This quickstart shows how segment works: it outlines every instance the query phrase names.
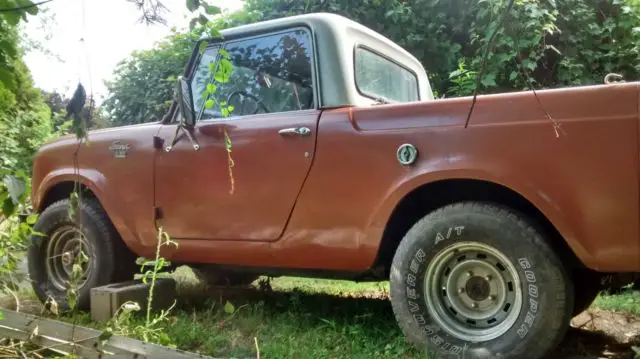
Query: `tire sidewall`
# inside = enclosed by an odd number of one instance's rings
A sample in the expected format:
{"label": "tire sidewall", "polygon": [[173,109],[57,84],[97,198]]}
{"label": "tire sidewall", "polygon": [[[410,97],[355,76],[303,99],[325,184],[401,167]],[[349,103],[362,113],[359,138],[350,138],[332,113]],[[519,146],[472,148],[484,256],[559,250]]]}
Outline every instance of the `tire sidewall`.
{"label": "tire sidewall", "polygon": [[[538,233],[530,227],[523,227],[514,214],[509,212],[499,217],[483,211],[480,206],[451,206],[428,216],[419,222],[407,233],[394,257],[391,273],[391,294],[394,311],[399,319],[400,325],[411,341],[447,357],[486,358],[499,356],[516,358],[536,357],[538,350],[543,351],[547,348],[535,348],[540,335],[550,330],[549,326],[561,328],[564,318],[557,313],[567,312],[566,283],[561,279],[566,278],[561,264],[547,247]],[[425,281],[424,277],[429,262],[443,249],[460,242],[479,242],[493,247],[510,260],[517,273],[522,292],[522,304],[517,319],[510,329],[497,338],[485,342],[471,343],[459,339],[440,327],[431,316],[424,297]]]}
{"label": "tire sidewall", "polygon": [[[69,200],[64,200],[53,204],[42,212],[34,226],[34,231],[45,235],[32,235],[27,255],[28,260],[29,276],[35,293],[42,302],[46,302],[51,299],[55,300],[60,310],[70,310],[67,299],[67,292],[57,288],[50,283],[45,263],[46,259],[46,248],[51,235],[54,231],[62,226],[72,226],[77,227],[76,221],[70,219],[68,214]],[[78,289],[77,304],[78,309],[86,309],[89,305],[91,288],[109,283],[111,272],[105,269],[112,268],[112,264],[107,262],[111,259],[103,253],[111,253],[107,247],[108,238],[104,238],[96,223],[93,213],[86,210],[85,204],[78,210],[82,212],[81,231],[88,241],[91,251],[89,255],[89,260],[93,267],[87,281]]]}

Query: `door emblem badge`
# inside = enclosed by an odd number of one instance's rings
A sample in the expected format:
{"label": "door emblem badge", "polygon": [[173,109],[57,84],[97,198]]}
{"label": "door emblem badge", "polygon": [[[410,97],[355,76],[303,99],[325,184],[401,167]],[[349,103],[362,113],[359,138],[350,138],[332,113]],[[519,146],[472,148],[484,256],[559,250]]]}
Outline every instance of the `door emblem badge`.
{"label": "door emblem badge", "polygon": [[130,149],[130,145],[128,144],[121,144],[120,141],[115,141],[110,145],[109,150],[113,153],[115,158],[126,158],[128,150]]}
{"label": "door emblem badge", "polygon": [[409,165],[413,164],[416,160],[418,156],[418,151],[414,145],[410,144],[402,144],[397,151],[397,158],[401,165]]}

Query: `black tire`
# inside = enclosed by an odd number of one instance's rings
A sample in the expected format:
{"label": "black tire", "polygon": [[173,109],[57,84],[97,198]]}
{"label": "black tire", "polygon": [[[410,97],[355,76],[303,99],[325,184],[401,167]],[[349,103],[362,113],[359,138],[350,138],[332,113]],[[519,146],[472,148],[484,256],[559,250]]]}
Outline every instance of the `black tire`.
{"label": "black tire", "polygon": [[247,273],[224,270],[221,269],[215,265],[211,264],[206,264],[202,265],[192,266],[192,269],[197,278],[208,286],[247,286],[257,279],[260,275],[252,273]]}
{"label": "black tire", "polygon": [[[81,231],[87,242],[87,254],[91,268],[86,280],[78,289],[76,309],[84,310],[89,308],[91,288],[109,284],[114,281],[126,278],[128,272],[132,277],[131,265],[124,261],[131,259],[131,252],[125,247],[103,209],[95,199],[82,199],[79,210],[82,221],[82,227]],[[30,280],[37,296],[44,304],[52,298],[57,304],[59,310],[71,309],[67,299],[68,290],[55,285],[51,279],[52,265],[48,267],[46,263],[48,246],[54,233],[60,233],[62,228],[78,229],[75,220],[70,219],[68,213],[70,201],[66,199],[52,204],[41,213],[33,228],[46,236],[32,236],[27,255]]]}
{"label": "black tire", "polygon": [[[390,291],[393,310],[400,327],[409,340],[417,346],[443,358],[503,358],[534,359],[541,358],[563,338],[571,318],[573,306],[573,289],[562,263],[540,232],[515,212],[497,205],[466,202],[446,206],[429,214],[415,224],[403,238],[394,256],[390,274]],[[486,313],[496,313],[494,317],[488,317],[464,320],[464,312],[475,315],[492,306]],[[455,303],[460,312],[453,313],[454,305],[445,303]],[[428,276],[432,281],[428,287],[424,279]],[[503,295],[493,295],[494,287],[503,289],[494,291]],[[485,327],[486,332],[480,334],[479,327]],[[456,285],[442,288],[444,283]],[[442,257],[446,253],[450,253],[450,257]]]}

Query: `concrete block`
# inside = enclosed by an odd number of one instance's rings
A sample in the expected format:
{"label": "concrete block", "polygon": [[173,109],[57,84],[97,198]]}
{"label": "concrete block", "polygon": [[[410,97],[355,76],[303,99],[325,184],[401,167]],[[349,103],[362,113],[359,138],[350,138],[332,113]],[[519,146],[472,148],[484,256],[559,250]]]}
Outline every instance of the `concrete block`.
{"label": "concrete block", "polygon": [[[94,321],[106,321],[112,318],[114,315],[123,304],[129,301],[137,302],[143,311],[146,310],[147,299],[150,288],[150,283],[145,284],[140,280],[132,280],[127,282],[115,283],[91,289],[90,305],[91,309],[91,316]],[[155,283],[153,300],[152,305],[152,310],[157,311],[169,308],[177,296],[175,279],[167,278],[157,278]]]}

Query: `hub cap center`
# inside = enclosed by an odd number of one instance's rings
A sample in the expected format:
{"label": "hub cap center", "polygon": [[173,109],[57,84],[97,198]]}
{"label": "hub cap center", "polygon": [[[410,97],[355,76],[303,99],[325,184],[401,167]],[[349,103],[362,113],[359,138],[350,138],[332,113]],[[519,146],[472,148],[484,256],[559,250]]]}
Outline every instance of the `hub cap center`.
{"label": "hub cap center", "polygon": [[482,301],[488,298],[490,294],[490,284],[486,279],[479,276],[474,276],[467,281],[465,288],[466,293],[472,300],[477,301]]}

